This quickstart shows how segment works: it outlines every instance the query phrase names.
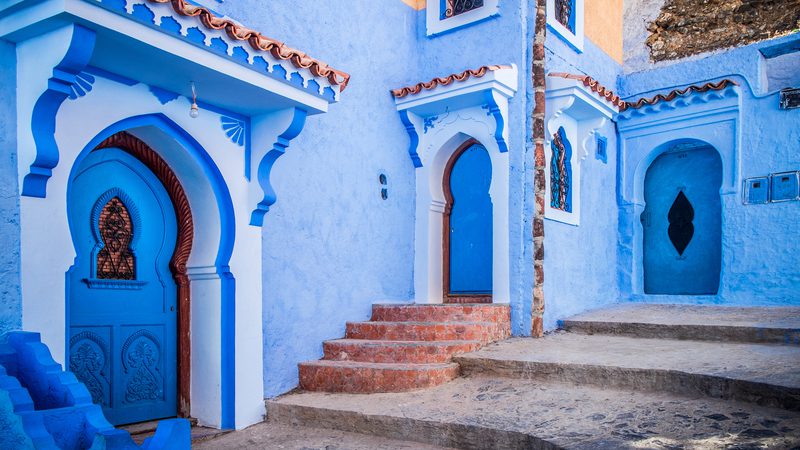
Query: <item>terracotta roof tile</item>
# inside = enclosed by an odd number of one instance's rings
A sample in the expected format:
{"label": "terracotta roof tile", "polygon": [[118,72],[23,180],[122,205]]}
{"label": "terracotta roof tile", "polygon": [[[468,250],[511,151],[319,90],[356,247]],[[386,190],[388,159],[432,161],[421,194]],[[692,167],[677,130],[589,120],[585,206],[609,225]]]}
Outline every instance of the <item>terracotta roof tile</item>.
{"label": "terracotta roof tile", "polygon": [[625,108],[620,109],[623,111],[628,108],[635,109],[640,108],[646,105],[652,105],[664,101],[668,102],[673,100],[677,97],[686,95],[690,93],[700,93],[712,90],[722,90],[730,86],[735,86],[739,84],[729,79],[724,79],[718,82],[708,82],[702,85],[695,85],[689,86],[683,89],[675,89],[666,95],[660,94],[650,98],[641,98],[635,102],[625,102]]}
{"label": "terracotta roof tile", "polygon": [[453,74],[443,77],[437,77],[427,82],[421,82],[414,85],[392,90],[391,93],[395,98],[400,99],[410,95],[414,95],[419,93],[423,90],[431,90],[439,86],[447,86],[457,81],[462,82],[472,77],[477,78],[485,76],[487,72],[511,68],[511,66],[505,65],[487,65],[476,69],[469,69],[459,73]]}
{"label": "terracotta roof tile", "polygon": [[182,16],[198,17],[200,21],[205,27],[215,30],[225,30],[230,38],[238,40],[246,40],[254,50],[268,52],[274,57],[281,60],[289,60],[297,68],[309,69],[313,75],[327,78],[331,85],[339,86],[340,92],[345,89],[350,79],[350,75],[346,73],[332,68],[325,63],[311,57],[303,52],[289,47],[279,41],[264,36],[256,31],[249,29],[230,20],[218,17],[206,8],[190,4],[183,0],[148,0],[154,3],[170,3],[174,11]]}
{"label": "terracotta roof tile", "polygon": [[626,108],[626,102],[622,100],[609,89],[600,84],[599,82],[590,76],[586,75],[578,75],[567,73],[550,73],[548,76],[570,79],[574,79],[582,82],[586,86],[622,111]]}

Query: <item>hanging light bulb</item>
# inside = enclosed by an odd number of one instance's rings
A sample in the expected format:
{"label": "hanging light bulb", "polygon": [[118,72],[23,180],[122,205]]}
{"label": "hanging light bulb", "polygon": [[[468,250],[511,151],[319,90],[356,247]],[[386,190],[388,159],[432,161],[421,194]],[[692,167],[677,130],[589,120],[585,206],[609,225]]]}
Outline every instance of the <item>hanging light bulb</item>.
{"label": "hanging light bulb", "polygon": [[190,117],[195,118],[199,117],[199,109],[197,104],[196,101],[197,96],[196,95],[196,91],[194,82],[191,82],[192,98],[192,103],[190,109]]}

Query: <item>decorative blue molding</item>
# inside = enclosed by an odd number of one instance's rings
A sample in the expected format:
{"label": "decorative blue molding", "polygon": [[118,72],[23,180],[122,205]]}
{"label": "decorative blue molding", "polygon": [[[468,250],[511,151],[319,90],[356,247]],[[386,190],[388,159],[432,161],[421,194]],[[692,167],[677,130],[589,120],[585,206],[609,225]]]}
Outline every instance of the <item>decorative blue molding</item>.
{"label": "decorative blue molding", "polygon": [[428,129],[432,129],[435,128],[435,122],[439,117],[440,116],[436,115],[435,116],[431,116],[424,118],[423,125],[423,134],[427,133]]}
{"label": "decorative blue molding", "polygon": [[493,116],[496,122],[496,128],[494,136],[500,152],[508,152],[508,145],[503,136],[505,125],[505,121],[501,110],[492,92],[490,91],[485,91],[486,102],[485,109],[487,109],[487,114]]}
{"label": "decorative blue molding", "polygon": [[401,121],[405,127],[410,139],[410,142],[408,152],[414,166],[416,168],[422,167],[422,162],[418,152],[419,140],[419,136],[413,124],[410,119],[408,110],[402,110],[398,111]]}
{"label": "decorative blue molding", "polygon": [[[197,26],[188,27],[183,35],[184,27],[172,14],[165,15],[157,8],[142,4],[134,4],[129,12],[126,6],[131,0],[87,0],[117,14],[127,17],[147,26],[164,31],[175,37],[192,43],[211,52],[271,78],[278,80],[284,83],[296,86],[300,89],[313,95],[331,102],[335,102],[335,91],[326,87],[321,94],[319,90],[320,85],[318,80],[314,83],[308,82],[304,87],[304,81],[299,74],[300,69],[290,68],[291,74],[287,80],[287,70],[277,61],[270,66],[263,57],[255,56],[251,64],[249,58],[251,52],[222,36],[213,37],[207,41],[209,35],[214,36],[215,32],[208,30],[202,30]],[[231,55],[227,54],[230,46],[234,47]],[[224,14],[214,13],[222,18]]]}
{"label": "decorative blue molding", "polygon": [[263,226],[263,217],[269,210],[270,205],[274,204],[276,200],[276,194],[270,182],[270,176],[272,168],[276,160],[285,153],[290,143],[303,129],[308,111],[299,108],[295,108],[293,118],[290,124],[284,132],[279,136],[274,144],[272,149],[267,152],[259,163],[257,175],[259,183],[264,193],[264,197],[258,204],[256,208],[252,213],[251,218],[250,225],[259,226]]}
{"label": "decorative blue molding", "polygon": [[55,126],[56,116],[61,105],[73,92],[73,87],[77,82],[77,77],[87,66],[94,50],[96,39],[96,32],[79,25],[72,25],[73,31],[69,46],[62,60],[53,70],[53,75],[48,81],[48,87],[37,100],[33,110],[31,126],[36,149],[36,157],[30,167],[29,172],[23,179],[22,195],[42,198],[46,197],[46,184],[52,174],[52,169],[57,165],[59,158],[59,153],[55,137]]}
{"label": "decorative blue molding", "polygon": [[158,100],[162,105],[166,104],[177,99],[180,95],[176,93],[160,88],[150,85],[148,85],[150,91]]}
{"label": "decorative blue molding", "polygon": [[229,116],[220,116],[222,127],[226,135],[231,141],[239,146],[243,146],[245,142],[246,130],[245,122]]}
{"label": "decorative blue molding", "polygon": [[71,87],[71,92],[69,96],[69,100],[74,100],[85,95],[92,90],[92,86],[95,81],[95,77],[94,77],[85,71],[76,75],[75,83]]}

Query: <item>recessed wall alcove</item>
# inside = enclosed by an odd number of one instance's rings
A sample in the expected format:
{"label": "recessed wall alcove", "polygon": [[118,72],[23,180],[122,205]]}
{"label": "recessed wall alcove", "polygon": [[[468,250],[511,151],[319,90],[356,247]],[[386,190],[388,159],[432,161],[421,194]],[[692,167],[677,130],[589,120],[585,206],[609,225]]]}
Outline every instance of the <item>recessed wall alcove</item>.
{"label": "recessed wall alcove", "polygon": [[513,66],[490,66],[449,76],[450,83],[445,84],[435,81],[393,91],[398,112],[410,138],[409,155],[416,169],[415,264],[414,264],[415,298],[416,303],[442,303],[444,299],[444,274],[443,227],[447,202],[443,181],[453,155],[467,143],[473,142],[485,148],[491,164],[491,179],[489,190],[492,208],[491,258],[492,284],[492,301],[496,303],[510,302],[509,211],[509,170],[508,151],[515,151],[508,146],[508,101],[517,90],[517,67]]}
{"label": "recessed wall alcove", "polygon": [[[618,202],[620,206],[620,274],[622,292],[633,300],[658,301],[667,297],[672,301],[699,301],[703,299],[716,299],[726,278],[726,268],[722,261],[727,257],[725,242],[733,238],[734,230],[727,228],[725,223],[726,205],[732,205],[739,200],[740,166],[738,146],[739,86],[731,82],[718,84],[719,89],[707,88],[687,89],[683,94],[630,106],[617,117],[620,136],[620,154],[618,172]],[[666,287],[664,280],[670,277],[652,278],[652,272],[646,275],[647,268],[658,270],[658,264],[669,260],[687,266],[693,253],[699,250],[709,253],[706,261],[700,263],[706,272],[695,283]],[[648,224],[657,226],[661,249],[656,251],[645,230]],[[644,97],[653,97],[652,93],[643,93]],[[674,172],[681,172],[680,178]]]}

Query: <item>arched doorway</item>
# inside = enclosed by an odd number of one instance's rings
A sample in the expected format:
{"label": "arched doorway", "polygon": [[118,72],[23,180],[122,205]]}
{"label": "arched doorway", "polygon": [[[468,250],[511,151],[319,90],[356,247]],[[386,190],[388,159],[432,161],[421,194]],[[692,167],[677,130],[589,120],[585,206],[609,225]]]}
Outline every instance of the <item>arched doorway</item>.
{"label": "arched doorway", "polygon": [[646,172],[644,183],[645,208],[640,218],[644,232],[643,241],[644,289],[645,294],[690,295],[715,295],[719,289],[721,262],[721,202],[719,192],[722,180],[722,161],[717,151],[709,145],[696,141],[668,144],[668,150],[656,158]]}
{"label": "arched doorway", "polygon": [[167,163],[142,141],[124,131],[103,140],[77,167],[70,181],[68,212],[70,228],[76,252],[75,263],[68,272],[68,359],[70,368],[88,388],[95,402],[102,405],[107,418],[115,425],[188,414],[190,345],[189,336],[189,284],[186,272],[186,264],[191,248],[193,232],[192,216],[184,190]]}
{"label": "arched doorway", "polygon": [[486,149],[475,140],[468,140],[455,151],[449,160],[444,172],[443,185],[446,201],[443,224],[444,299],[445,303],[488,303],[492,301],[493,257],[493,209],[489,190],[491,185],[492,171],[491,159]]}

